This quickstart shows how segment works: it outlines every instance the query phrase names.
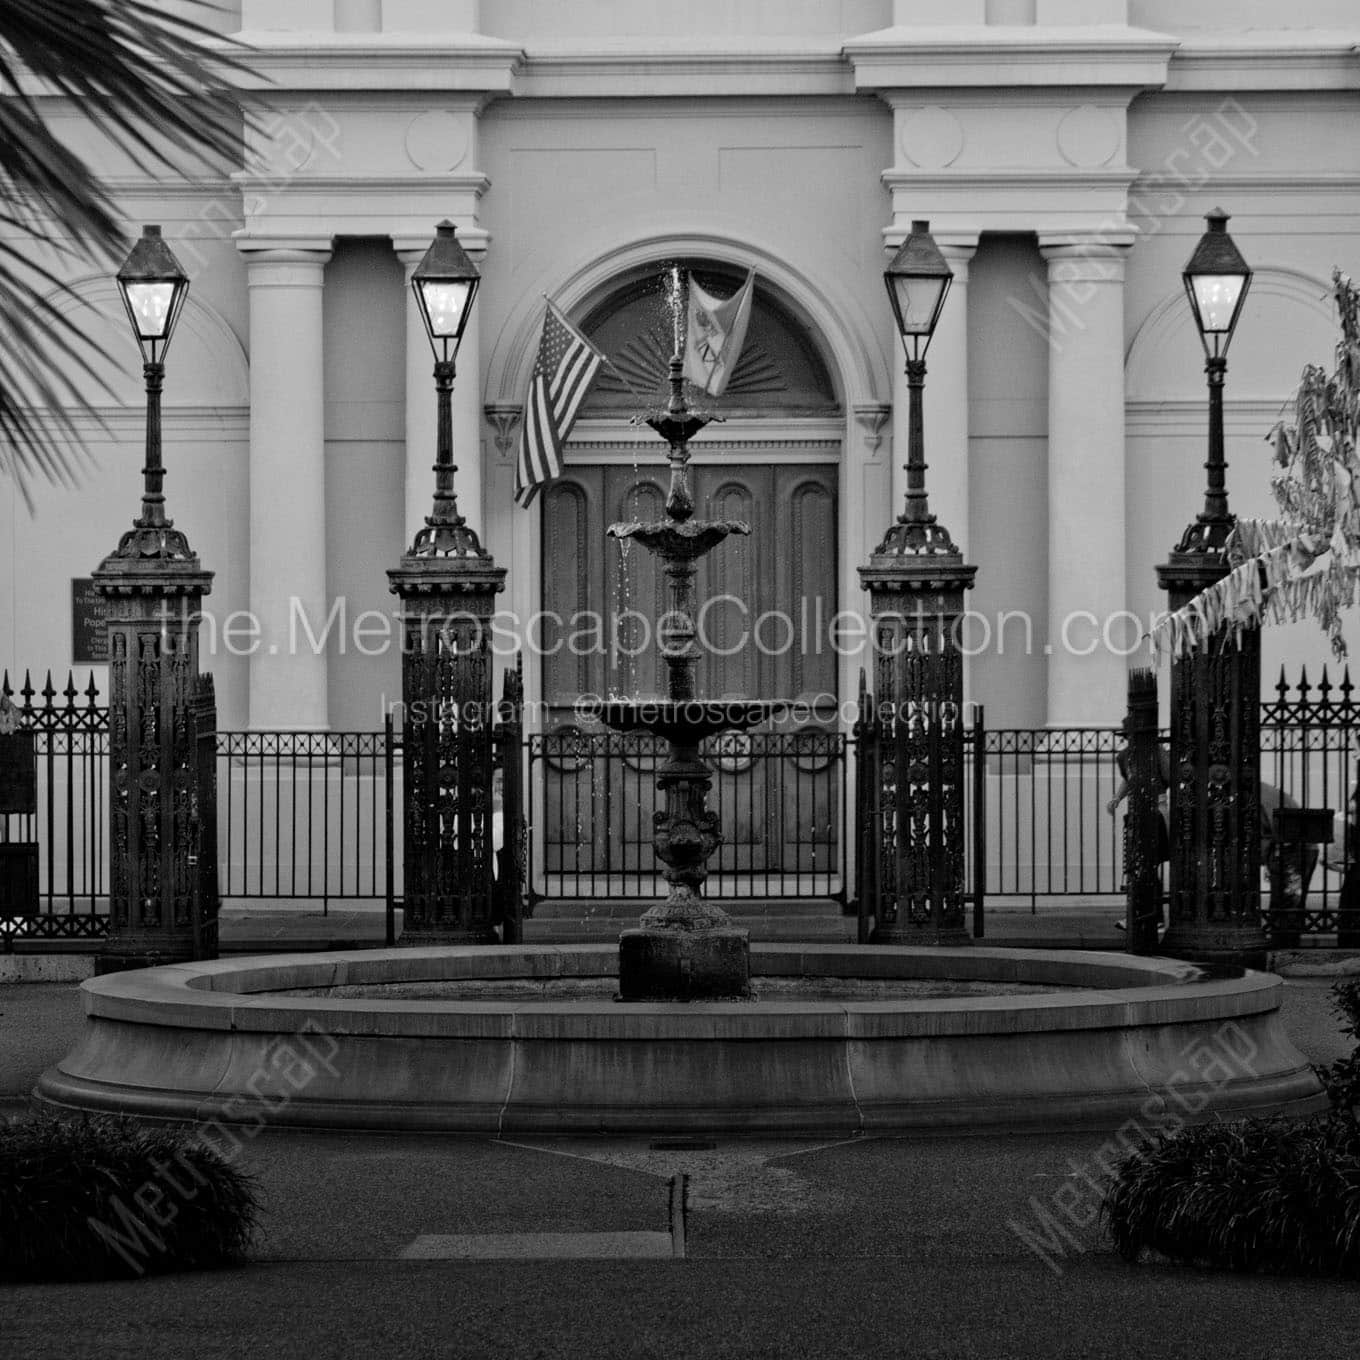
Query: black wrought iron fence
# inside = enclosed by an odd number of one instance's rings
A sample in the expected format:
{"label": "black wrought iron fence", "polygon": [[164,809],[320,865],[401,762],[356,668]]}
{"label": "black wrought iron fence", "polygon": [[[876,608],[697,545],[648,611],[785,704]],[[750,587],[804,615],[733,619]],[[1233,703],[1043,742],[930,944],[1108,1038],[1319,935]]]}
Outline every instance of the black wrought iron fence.
{"label": "black wrought iron fence", "polygon": [[389,724],[387,730],[343,733],[280,731],[219,732],[217,739],[218,771],[219,880],[222,898],[319,901],[324,912],[331,901],[386,898],[390,887],[399,892],[400,867],[391,842],[392,810],[400,800],[394,786],[399,778],[398,748]]}
{"label": "black wrought iron fence", "polygon": [[58,691],[49,672],[41,689],[35,689],[27,673],[18,692],[12,689],[7,671],[0,680],[0,708],[5,711],[4,757],[0,763],[0,879],[0,936],[8,950],[17,936],[50,940],[99,938],[107,932],[108,760],[108,718],[92,674],[83,690],[69,673],[64,687]]}
{"label": "black wrought iron fence", "polygon": [[[400,899],[400,736],[386,730],[356,733],[218,732],[219,883],[226,902],[380,900]],[[105,933],[108,883],[108,716],[96,683],[11,687],[7,674],[0,684],[4,722],[24,739],[0,750],[0,840],[0,937],[4,939],[82,939]],[[993,903],[1118,898],[1123,894],[1122,818],[1106,811],[1118,787],[1119,726],[999,730],[969,724],[968,844],[986,849],[970,856],[968,891]],[[714,895],[754,898],[847,898],[848,739],[840,733],[806,728],[792,733],[725,734],[708,745],[715,772],[712,803],[722,818],[724,842],[711,863]],[[531,896],[647,899],[663,890],[651,843],[656,771],[665,750],[653,737],[567,730],[525,737],[528,879]],[[1279,680],[1262,707],[1262,779],[1303,810],[1334,812],[1332,841],[1309,848],[1306,933],[1333,932],[1344,869],[1359,847],[1350,800],[1360,772],[1360,704],[1348,672],[1336,683],[1324,672],[1319,682]],[[974,823],[978,805],[985,808],[981,838]]]}
{"label": "black wrought iron fence", "polygon": [[[723,898],[844,898],[845,794],[846,739],[841,733],[806,728],[797,732],[724,733],[700,747],[715,769],[709,804],[720,816],[724,840],[709,862],[708,893]],[[650,735],[588,732],[572,728],[528,737],[531,798],[528,883],[532,897],[636,899],[660,895],[664,884],[652,845],[656,772],[666,753],[666,743]]]}
{"label": "black wrought iron fence", "polygon": [[[1119,783],[1115,758],[1123,742],[1118,726],[1029,729],[981,729],[985,773],[972,784],[984,791],[986,826],[985,896],[989,902],[1027,900],[1034,912],[1042,899],[1070,897],[1097,898],[1123,895],[1122,820],[1107,811]],[[968,756],[977,761],[978,729],[969,729]],[[975,817],[974,800],[969,801],[968,816]],[[975,879],[979,865],[972,863],[969,872]]]}
{"label": "black wrought iron fence", "polygon": [[[1360,771],[1360,706],[1347,667],[1338,683],[1332,682],[1325,666],[1316,685],[1309,682],[1305,668],[1297,684],[1290,686],[1282,669],[1271,697],[1262,704],[1260,777],[1263,783],[1285,794],[1285,802],[1316,813],[1331,812],[1330,839],[1322,840],[1318,831],[1307,832],[1308,844],[1282,850],[1284,854],[1297,854],[1306,898],[1302,930],[1311,934],[1335,932],[1345,869],[1358,850],[1354,796]],[[1267,816],[1280,800],[1267,797]]]}

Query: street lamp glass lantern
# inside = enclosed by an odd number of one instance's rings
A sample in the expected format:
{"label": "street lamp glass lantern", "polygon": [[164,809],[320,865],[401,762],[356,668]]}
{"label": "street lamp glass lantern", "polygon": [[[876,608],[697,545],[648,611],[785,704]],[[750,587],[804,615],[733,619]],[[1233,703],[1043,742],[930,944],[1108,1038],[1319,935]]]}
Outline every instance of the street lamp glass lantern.
{"label": "street lamp glass lantern", "polygon": [[148,224],[115,277],[131,324],[145,363],[163,362],[188,291],[190,281],[162,236],[160,226]]}
{"label": "street lamp glass lantern", "polygon": [[1226,230],[1228,215],[1219,208],[1206,215],[1208,229],[1198,243],[1183,273],[1185,287],[1206,354],[1212,358],[1222,358],[1226,355],[1250,285],[1252,272]]}
{"label": "street lamp glass lantern", "polygon": [[437,225],[435,239],[412,275],[412,287],[437,361],[448,362],[455,357],[465,331],[480,280],[478,270],[456,238],[456,229],[452,222],[445,220]]}
{"label": "street lamp glass lantern", "polygon": [[953,275],[928,229],[928,221],[913,221],[909,235],[904,241],[884,274],[897,325],[909,358],[917,361],[923,357],[936,328]]}

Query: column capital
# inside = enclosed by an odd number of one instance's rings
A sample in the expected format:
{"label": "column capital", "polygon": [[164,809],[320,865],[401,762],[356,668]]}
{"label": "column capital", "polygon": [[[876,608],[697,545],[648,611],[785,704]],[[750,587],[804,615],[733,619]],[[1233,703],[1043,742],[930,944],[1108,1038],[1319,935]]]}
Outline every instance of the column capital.
{"label": "column capital", "polygon": [[309,237],[297,238],[275,237],[248,237],[237,234],[234,239],[236,247],[248,264],[325,264],[331,257],[333,250],[333,237]]}
{"label": "column capital", "polygon": [[[434,238],[432,234],[421,237],[404,235],[391,237],[393,249],[409,275],[424,256]],[[457,230],[457,240],[480,269],[491,240],[491,234],[480,226],[455,223]]]}
{"label": "column capital", "polygon": [[[978,246],[980,233],[975,227],[946,225],[937,229],[932,225],[931,235],[942,252],[952,263],[955,258],[966,260],[971,258]],[[910,223],[907,219],[899,217],[883,229],[882,233],[885,253],[894,253],[910,233]]]}
{"label": "column capital", "polygon": [[1101,235],[1073,236],[1066,234],[1051,237],[1041,234],[1039,240],[1040,252],[1047,263],[1050,282],[1072,283],[1077,282],[1124,282],[1126,259],[1133,239],[1123,240],[1116,236]]}

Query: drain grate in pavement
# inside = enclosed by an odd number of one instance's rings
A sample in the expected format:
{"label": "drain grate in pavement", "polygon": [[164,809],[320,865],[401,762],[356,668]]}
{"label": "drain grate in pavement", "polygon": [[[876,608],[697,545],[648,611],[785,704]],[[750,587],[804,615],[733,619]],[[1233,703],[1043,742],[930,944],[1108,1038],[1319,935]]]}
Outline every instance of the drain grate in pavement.
{"label": "drain grate in pavement", "polygon": [[670,1258],[676,1254],[672,1233],[659,1231],[618,1231],[612,1232],[473,1234],[455,1235],[420,1235],[399,1253],[400,1259],[416,1260],[568,1259],[615,1259]]}

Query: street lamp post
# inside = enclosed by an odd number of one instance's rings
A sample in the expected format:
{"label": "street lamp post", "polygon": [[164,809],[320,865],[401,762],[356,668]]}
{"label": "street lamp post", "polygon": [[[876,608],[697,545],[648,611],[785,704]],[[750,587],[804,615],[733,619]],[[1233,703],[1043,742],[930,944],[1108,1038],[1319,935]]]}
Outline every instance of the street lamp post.
{"label": "street lamp post", "polygon": [[879,860],[878,873],[865,879],[878,885],[875,940],[882,943],[965,944],[964,875],[962,660],[958,634],[966,589],[972,586],[977,568],[965,564],[948,531],[929,510],[925,479],[923,399],[927,352],[954,276],[923,221],[916,221],[884,274],[898,332],[904,346],[909,394],[907,482],[905,506],[859,574],[870,595],[875,656],[875,702],[882,753],[881,768],[892,771],[878,793],[881,813],[867,842]]}
{"label": "street lamp post", "polygon": [[496,940],[494,902],[492,663],[489,632],[496,594],[503,589],[505,576],[458,508],[454,486],[451,403],[456,358],[480,282],[477,269],[456,238],[455,225],[445,220],[412,277],[412,288],[435,358],[434,374],[438,414],[433,509],[397,568],[389,571],[390,590],[402,600],[402,742],[404,761],[404,945],[483,943]]}
{"label": "street lamp post", "polygon": [[[1203,646],[1171,662],[1169,925],[1161,947],[1164,953],[1192,960],[1263,965],[1268,942],[1261,924],[1259,750],[1260,628],[1225,624]],[[1253,275],[1225,227],[1229,216],[1218,208],[1205,216],[1208,227],[1183,271],[1184,285],[1204,350],[1209,397],[1207,480],[1203,510],[1189,525],[1157,576],[1173,612],[1231,571],[1226,544],[1236,521],[1228,507],[1223,419],[1223,395],[1228,352]]]}
{"label": "street lamp post", "polygon": [[209,737],[215,726],[212,680],[198,672],[198,633],[202,598],[211,590],[212,573],[203,570],[186,537],[164,513],[161,410],[164,363],[190,284],[157,226],[146,226],[117,275],[117,284],[142,355],[147,405],[141,513],[93,574],[94,586],[106,601],[109,646],[110,862],[109,937],[100,967],[109,970],[177,959],[215,956],[217,943],[215,757]]}

